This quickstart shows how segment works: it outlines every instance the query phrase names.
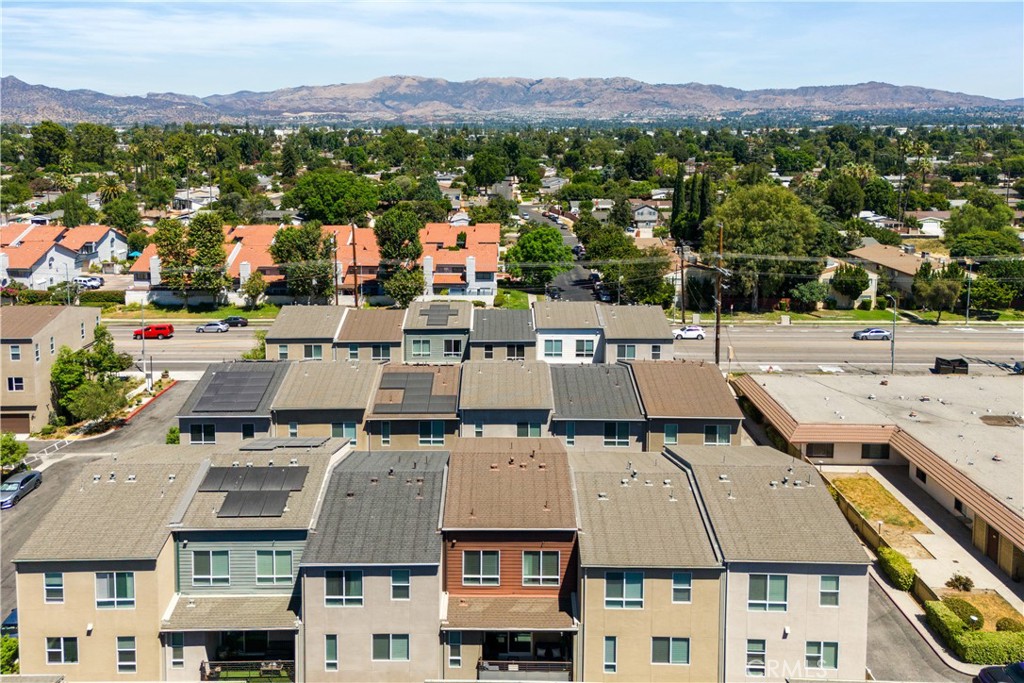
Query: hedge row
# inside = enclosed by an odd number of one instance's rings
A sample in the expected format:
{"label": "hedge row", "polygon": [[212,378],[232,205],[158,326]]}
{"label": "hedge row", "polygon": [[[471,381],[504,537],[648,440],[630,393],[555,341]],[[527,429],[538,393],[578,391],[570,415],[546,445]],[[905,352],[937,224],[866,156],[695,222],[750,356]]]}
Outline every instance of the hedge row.
{"label": "hedge row", "polygon": [[18,302],[21,304],[26,304],[28,305],[42,303],[50,303],[52,298],[51,292],[44,290],[33,290],[27,289],[25,290],[21,290],[18,294]]}
{"label": "hedge row", "polygon": [[881,568],[897,588],[904,591],[912,590],[915,574],[915,570],[907,558],[896,550],[882,545],[877,552]]}
{"label": "hedge row", "polygon": [[82,291],[79,295],[79,302],[83,304],[99,303],[102,304],[119,304],[124,305],[126,292],[123,290],[95,290],[93,291]]}
{"label": "hedge row", "polygon": [[982,665],[1003,665],[1018,661],[1024,661],[1024,632],[1003,631],[993,632],[969,630],[965,623],[946,605],[938,601],[926,601],[924,607],[928,624],[946,643],[949,648],[964,662]]}

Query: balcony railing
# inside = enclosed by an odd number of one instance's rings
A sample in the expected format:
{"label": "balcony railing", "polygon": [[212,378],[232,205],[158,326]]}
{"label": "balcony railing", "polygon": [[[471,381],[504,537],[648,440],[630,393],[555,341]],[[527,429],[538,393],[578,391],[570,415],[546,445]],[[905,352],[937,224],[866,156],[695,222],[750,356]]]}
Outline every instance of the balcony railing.
{"label": "balcony railing", "polygon": [[522,679],[550,681],[571,681],[572,662],[566,661],[516,660],[489,660],[479,659],[477,666],[478,680],[499,680]]}
{"label": "balcony railing", "polygon": [[201,665],[201,681],[210,681],[227,680],[233,683],[240,683],[244,681],[276,681],[282,683],[295,681],[295,660],[286,660],[276,659],[274,660],[224,661],[204,661]]}

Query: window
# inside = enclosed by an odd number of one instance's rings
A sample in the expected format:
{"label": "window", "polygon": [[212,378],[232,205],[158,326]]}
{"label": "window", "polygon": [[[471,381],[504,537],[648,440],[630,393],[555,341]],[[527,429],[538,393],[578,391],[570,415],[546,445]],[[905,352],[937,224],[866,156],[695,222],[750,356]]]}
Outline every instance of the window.
{"label": "window", "polygon": [[500,553],[496,550],[485,550],[481,551],[463,551],[463,562],[462,581],[463,585],[480,585],[495,586],[500,585],[499,562]]}
{"label": "window", "polygon": [[619,344],[617,347],[617,360],[635,360],[636,356],[636,344]]}
{"label": "window", "polygon": [[421,421],[419,424],[419,445],[440,446],[444,446],[444,422],[440,420],[433,420],[429,421]]}
{"label": "window", "polygon": [[375,361],[391,361],[391,346],[386,344],[373,344],[371,347],[371,359]]}
{"label": "window", "polygon": [[560,555],[559,551],[523,551],[523,586],[559,586],[559,577]]}
{"label": "window", "polygon": [[806,644],[806,667],[810,669],[837,669],[838,659],[838,643],[832,642],[808,641]]}
{"label": "window", "polygon": [[927,476],[926,472],[919,467],[915,467],[915,477],[923,483],[927,483]]}
{"label": "window", "polygon": [[628,447],[629,443],[629,424],[625,422],[606,422],[604,425],[604,440],[603,445],[606,447]]}
{"label": "window", "polygon": [[651,356],[652,360],[661,360],[662,346],[658,344],[654,344],[651,348]]}
{"label": "window", "polygon": [[80,334],[82,339],[85,339],[85,323],[83,322],[81,323],[80,324]]}
{"label": "window", "polygon": [[462,632],[458,631],[452,631],[448,633],[449,655],[449,668],[461,668],[462,664]]}
{"label": "window", "polygon": [[445,358],[462,358],[462,340],[458,339],[444,339],[444,350],[443,354]]}
{"label": "window", "polygon": [[535,438],[540,437],[540,423],[517,423],[517,437],[522,438],[532,437]]}
{"label": "window", "polygon": [[704,428],[704,446],[727,446],[731,444],[731,429],[729,425],[706,425]]}
{"label": "window", "polygon": [[21,349],[20,345],[14,345],[10,345],[9,349],[10,359],[12,361],[21,361]]}
{"label": "window", "polygon": [[190,444],[216,444],[216,429],[214,424],[192,424],[190,427]]}
{"label": "window", "polygon": [[292,438],[298,437],[298,422],[293,421],[288,423],[288,436]]}
{"label": "window", "polygon": [[954,510],[962,515],[964,512],[964,507],[962,502],[958,498],[954,498]]}
{"label": "window", "polygon": [[525,360],[525,344],[510,344],[506,346],[506,360]]}
{"label": "window", "polygon": [[331,427],[332,433],[332,437],[337,438],[344,438],[352,441],[356,441],[356,423],[352,422],[347,422],[345,423],[332,423]]}
{"label": "window", "polygon": [[292,564],[292,552],[288,550],[256,550],[256,578],[257,584],[291,584],[293,579]]}
{"label": "window", "polygon": [[325,656],[324,667],[326,671],[338,671],[338,636],[335,634],[329,634],[325,636]]}
{"label": "window", "polygon": [[576,340],[575,349],[575,357],[580,358],[580,357],[591,358],[594,356],[594,340],[590,339],[581,339]]}
{"label": "window", "polygon": [[390,446],[391,442],[391,425],[390,421],[382,421],[381,424],[381,440],[382,446]]}
{"label": "window", "polygon": [[556,358],[562,356],[562,340],[552,339],[548,339],[544,341],[544,357],[549,358]]}
{"label": "window", "polygon": [[363,606],[362,570],[345,570],[343,571],[326,571],[325,576],[326,587],[325,594],[325,605],[330,606]]}
{"label": "window", "polygon": [[77,638],[73,637],[47,637],[46,642],[47,664],[78,664],[78,653]]}
{"label": "window", "polygon": [[106,572],[96,574],[96,602],[97,608],[135,608],[134,572]]}
{"label": "window", "polygon": [[576,433],[575,422],[570,421],[565,423],[566,437],[566,442],[567,446],[574,446],[576,442]]}
{"label": "window", "polygon": [[493,345],[488,344],[483,346],[484,359],[493,359],[494,355],[494,349]]}
{"label": "window", "polygon": [[748,611],[787,611],[787,599],[788,581],[787,576],[783,575],[751,574],[749,578],[748,591]]}
{"label": "window", "polygon": [[230,554],[228,550],[197,550],[192,552],[192,585],[225,586],[230,585]]}
{"label": "window", "polygon": [[689,638],[652,637],[651,663],[656,664],[679,664],[688,665],[690,660]]}
{"label": "window", "polygon": [[643,580],[644,576],[642,572],[606,572],[605,577],[605,608],[620,608],[643,609]]}
{"label": "window", "polygon": [[241,434],[243,440],[252,439],[255,437],[255,425],[252,423],[243,423],[241,426]]}
{"label": "window", "polygon": [[287,360],[289,356],[288,346],[284,344],[280,344],[278,347],[278,360]]}
{"label": "window", "polygon": [[322,346],[318,344],[305,344],[303,348],[303,358],[306,360],[322,360]]}
{"label": "window", "polygon": [[430,340],[426,339],[414,339],[412,342],[412,357],[429,357],[431,353],[430,344]]}
{"label": "window", "polygon": [[690,603],[692,600],[692,574],[689,572],[674,572],[672,576],[672,603]]}
{"label": "window", "polygon": [[664,429],[664,445],[678,445],[678,434],[679,428],[678,424],[665,424]]}
{"label": "window", "polygon": [[391,570],[391,600],[409,600],[411,589],[411,577],[410,570]]}
{"label": "window", "polygon": [[50,336],[49,341],[49,345],[51,356],[55,353],[56,349],[55,344],[55,338],[52,336]]}
{"label": "window", "polygon": [[359,360],[359,344],[349,344],[348,349],[348,360]]}
{"label": "window", "polygon": [[830,443],[808,443],[806,449],[806,457],[811,458],[834,458],[834,444]]}
{"label": "window", "polygon": [[615,636],[606,636],[604,639],[604,673],[616,673],[617,669],[617,640]]}
{"label": "window", "polygon": [[766,673],[766,644],[764,640],[747,640],[746,649],[746,672],[747,676],[765,677]]}
{"label": "window", "polygon": [[64,599],[64,589],[63,574],[58,572],[54,573],[47,572],[44,576],[44,603],[63,603]]}
{"label": "window", "polygon": [[171,652],[171,668],[178,669],[184,668],[184,633],[180,632],[174,632],[169,634],[169,641]]}
{"label": "window", "polygon": [[483,437],[484,433],[484,428],[482,423],[476,423],[474,426],[474,436],[480,438],[478,437]]}
{"label": "window", "polygon": [[839,595],[840,585],[839,576],[831,575],[820,576],[819,605],[832,607],[839,606]]}
{"label": "window", "polygon": [[118,636],[116,640],[117,646],[117,669],[118,673],[135,673],[137,664],[136,659],[136,640],[134,636]]}
{"label": "window", "polygon": [[41,360],[40,347],[38,343],[34,343],[34,353],[35,361],[38,362]]}
{"label": "window", "polygon": [[861,453],[862,459],[889,459],[890,455],[890,449],[889,444],[862,444]]}
{"label": "window", "polygon": [[408,634],[372,634],[372,659],[375,661],[409,661],[409,638]]}
{"label": "window", "polygon": [[8,391],[24,391],[24,377],[8,377]]}

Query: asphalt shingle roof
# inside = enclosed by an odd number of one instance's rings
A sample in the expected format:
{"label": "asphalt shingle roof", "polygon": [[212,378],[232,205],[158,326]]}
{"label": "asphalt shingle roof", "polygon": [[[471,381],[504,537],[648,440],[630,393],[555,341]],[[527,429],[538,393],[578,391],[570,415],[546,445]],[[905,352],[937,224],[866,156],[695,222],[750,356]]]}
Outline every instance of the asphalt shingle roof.
{"label": "asphalt shingle roof", "polygon": [[348,308],[336,306],[312,306],[291,305],[282,307],[274,323],[266,335],[268,343],[292,341],[317,341],[332,344],[342,324],[342,320]]}
{"label": "asphalt shingle roof", "polygon": [[538,301],[533,304],[535,326],[536,330],[551,329],[599,329],[603,327],[603,320],[599,317],[598,306],[593,302],[551,301]]}
{"label": "asphalt shingle roof", "polygon": [[[291,364],[279,362],[248,362],[241,361],[237,362],[210,364],[206,371],[182,406],[178,416],[194,416],[198,417],[231,415],[240,416],[250,415],[269,416],[272,404]],[[267,387],[255,409],[234,411],[219,409],[215,412],[196,412],[195,408],[214,382],[217,374],[226,373],[269,372],[274,373]]]}
{"label": "asphalt shingle roof", "polygon": [[671,343],[673,334],[661,306],[600,306],[600,314],[604,321],[605,336],[609,340],[643,340],[662,341],[666,343]]}
{"label": "asphalt shingle roof", "polygon": [[0,312],[0,340],[26,340],[31,338],[65,311],[65,307],[57,306],[4,306]]}
{"label": "asphalt shingle roof", "polygon": [[356,452],[349,455],[335,468],[327,488],[315,531],[311,533],[301,562],[305,565],[344,564],[440,564],[441,542],[438,529],[444,469],[448,459],[447,452],[409,452]]}
{"label": "asphalt shingle roof", "polygon": [[[473,314],[473,304],[468,301],[438,301],[415,301],[410,304],[405,317],[404,330],[431,331],[456,330],[470,330]],[[446,319],[443,325],[428,326],[427,310],[439,311],[447,307],[451,314]]]}
{"label": "asphalt shingle roof", "polygon": [[459,404],[459,409],[528,410],[553,409],[553,402],[549,364],[538,361],[521,361],[497,363],[485,361],[465,361],[463,367]]}
{"label": "asphalt shingle roof", "polygon": [[298,607],[292,596],[287,595],[209,596],[201,595],[179,596],[170,617],[162,623],[161,630],[172,631],[245,630],[297,630]]}
{"label": "asphalt shingle roof", "polygon": [[712,363],[683,361],[633,361],[628,363],[632,371],[644,411],[648,418],[665,417],[682,417],[743,419],[743,415],[718,367]]}
{"label": "asphalt shingle roof", "polygon": [[406,311],[399,309],[350,309],[347,314],[337,338],[337,342],[359,342],[400,343],[402,339],[402,327]]}
{"label": "asphalt shingle roof", "polygon": [[488,309],[483,309],[475,312],[470,343],[517,342],[535,342],[535,333],[532,327],[532,318],[530,310]]}
{"label": "asphalt shingle roof", "polygon": [[550,367],[555,409],[553,420],[600,420],[639,421],[643,420],[629,371],[624,365],[554,365]]}
{"label": "asphalt shingle roof", "polygon": [[352,363],[344,361],[331,362],[293,362],[272,404],[273,410],[320,409],[366,409],[379,381],[382,365],[375,363]]}

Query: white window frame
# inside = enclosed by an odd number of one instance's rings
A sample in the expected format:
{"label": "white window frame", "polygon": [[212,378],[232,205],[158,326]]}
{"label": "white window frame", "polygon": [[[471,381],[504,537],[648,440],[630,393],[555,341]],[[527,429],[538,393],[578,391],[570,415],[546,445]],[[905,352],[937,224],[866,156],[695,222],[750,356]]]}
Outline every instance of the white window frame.
{"label": "white window frame", "polygon": [[323,349],[321,344],[303,344],[303,360],[315,360],[319,361],[323,360]]}
{"label": "white window frame", "polygon": [[[604,422],[604,432],[603,443],[604,447],[628,447],[630,440],[630,427],[628,422],[615,421],[617,422]],[[608,436],[609,425],[614,425],[615,434],[611,437]],[[625,437],[622,436],[623,429],[625,432]]]}
{"label": "white window frame", "polygon": [[359,344],[348,344],[348,360],[359,360]]}
{"label": "white window frame", "polygon": [[[337,671],[339,667],[339,643],[337,634],[325,634],[324,647],[324,671]],[[330,656],[330,645],[333,641],[334,655],[333,660]]]}
{"label": "white window frame", "polygon": [[[839,575],[822,575],[819,579],[819,606],[829,608],[838,608],[840,604],[840,589],[841,581]],[[826,579],[835,579],[835,587],[833,588],[824,586]],[[827,596],[834,597],[834,604],[827,604],[824,600]]]}
{"label": "white window frame", "polygon": [[34,343],[34,356],[36,362],[40,362],[41,358],[40,346],[39,343]]}
{"label": "white window frame", "polygon": [[284,344],[278,344],[278,360],[288,360],[289,356],[289,350],[288,345]]}
{"label": "white window frame", "polygon": [[576,425],[575,421],[569,421],[565,423],[566,446],[575,446],[576,442]]}
{"label": "white window frame", "polygon": [[[326,607],[361,607],[364,603],[364,572],[361,570],[333,570],[325,572],[325,587],[324,593]],[[327,592],[327,580],[329,576],[335,574],[340,575],[340,582],[341,592],[336,595],[332,595]],[[347,580],[348,574],[359,575],[359,593],[350,595],[346,594]]]}
{"label": "white window frame", "polygon": [[663,430],[664,438],[664,445],[678,445],[679,424],[675,423],[666,423]]}
{"label": "white window frame", "polygon": [[[835,641],[806,641],[805,646],[805,667],[810,670],[838,670],[838,655],[839,643]],[[825,660],[825,646],[832,646],[835,657],[834,665],[828,666]],[[816,653],[812,653],[812,647],[816,648]],[[817,663],[812,663],[812,658],[816,659]]]}
{"label": "white window frame", "polygon": [[81,338],[85,340],[85,323],[83,322],[81,323],[80,324],[80,330]]}
{"label": "white window frame", "polygon": [[575,345],[575,358],[594,358],[596,346],[594,339],[577,339]]}
{"label": "white window frame", "polygon": [[[137,672],[137,642],[135,636],[116,636],[115,640],[116,646],[116,651],[117,673],[122,674],[133,674]],[[122,653],[130,653],[131,658],[122,661]],[[126,646],[122,647],[122,641],[130,641],[130,647]]]}
{"label": "white window frame", "polygon": [[[136,603],[135,572],[96,572],[95,577],[95,604],[97,609],[134,609]],[[130,595],[122,597],[117,595],[118,576],[130,576]],[[113,587],[112,594],[101,597],[100,590],[102,584],[107,584],[103,587],[109,590],[112,582]]]}
{"label": "white window frame", "polygon": [[506,344],[506,360],[514,361],[517,360],[525,360],[525,344]]}
{"label": "white window frame", "polygon": [[21,348],[20,344],[13,344],[9,346],[9,357],[11,361],[21,361]]}
{"label": "white window frame", "polygon": [[292,421],[288,423],[288,438],[298,438],[298,421]]}
{"label": "white window frame", "polygon": [[357,423],[353,422],[341,422],[337,423],[331,423],[332,437],[335,438],[344,438],[349,439],[354,442],[357,438]]}
{"label": "white window frame", "polygon": [[[524,550],[522,553],[522,586],[543,587],[556,586],[560,585],[560,551],[556,550]],[[527,570],[526,555],[538,555],[538,564],[539,574],[527,576]],[[546,555],[555,555],[555,573],[553,576],[544,572],[544,559]]]}
{"label": "white window frame", "polygon": [[[690,639],[681,637],[656,636],[652,636],[651,641],[651,664],[659,666],[665,665],[678,666],[688,666],[690,663]],[[668,661],[655,661],[654,652],[655,641],[668,640]],[[686,649],[686,654],[685,661],[673,661],[674,646],[678,643],[685,643]]]}
{"label": "white window frame", "polygon": [[[500,573],[501,550],[480,549],[478,550],[464,550],[462,557],[462,586],[501,586]],[[467,574],[466,569],[466,557],[471,554],[479,555],[479,574]],[[490,555],[493,554],[497,559],[496,564],[497,574],[486,574],[484,568],[484,554]]]}
{"label": "white window frame", "polygon": [[635,360],[636,358],[637,349],[636,344],[617,344],[616,359],[620,361],[625,360]]}
{"label": "white window frame", "polygon": [[478,422],[474,424],[474,437],[479,438],[484,437],[484,426],[482,422]]}
{"label": "white window frame", "polygon": [[382,446],[391,446],[391,421],[381,421],[381,442]]}
{"label": "white window frame", "polygon": [[767,669],[767,641],[764,639],[749,639],[746,641],[745,672],[748,677],[765,677]]}
{"label": "white window frame", "polygon": [[[70,665],[79,663],[79,658],[78,637],[59,636],[57,637],[46,637],[46,655],[47,665]],[[75,656],[73,660],[68,660],[67,649],[67,645],[74,642]],[[50,656],[55,653],[59,656],[59,661],[54,661]],[[59,641],[59,645],[55,648],[51,646],[51,641]]]}
{"label": "white window frame", "polygon": [[[391,601],[407,601],[411,600],[411,570],[407,569],[394,569],[390,571],[391,581]],[[406,593],[405,597],[396,597],[396,588],[399,589],[405,588]]]}
{"label": "white window frame", "polygon": [[431,339],[412,339],[412,351],[411,356],[414,358],[426,358],[431,356]]}
{"label": "white window frame", "polygon": [[[748,594],[747,607],[748,611],[775,612],[784,612],[788,611],[788,575],[774,574],[750,574],[748,577]],[[772,601],[771,596],[771,584],[777,580],[781,580],[784,586],[785,596],[782,601]],[[763,578],[765,582],[765,598],[753,598],[752,593],[754,580]]]}
{"label": "white window frame", "polygon": [[[255,575],[257,585],[291,585],[294,578],[294,559],[292,550],[276,549],[257,549],[255,552]],[[272,574],[260,574],[260,556],[265,556],[270,553],[272,569]],[[289,570],[287,574],[279,573],[278,562],[279,557],[287,557],[288,567]]]}
{"label": "white window frame", "polygon": [[493,359],[494,355],[494,344],[485,344],[483,347],[483,353],[484,359]]}
{"label": "white window frame", "polygon": [[563,344],[561,339],[545,339],[544,344],[543,357],[548,358],[561,358],[563,355]]}
{"label": "white window frame", "polygon": [[[727,446],[731,445],[731,437],[732,433],[731,426],[727,424],[713,424],[704,426],[704,436],[703,445],[708,446]],[[714,434],[710,436],[709,431],[714,429]],[[722,439],[724,429],[725,440]]]}
{"label": "white window frame", "polygon": [[[64,578],[62,572],[46,572],[44,575],[44,603],[49,604],[64,604]],[[49,585],[49,579],[56,576],[59,580],[59,584]]]}
{"label": "white window frame", "polygon": [[[605,636],[604,640],[603,663],[603,669],[604,673],[617,673],[617,636]],[[609,645],[611,645],[611,657],[609,657]]]}
{"label": "white window frame", "polygon": [[[420,420],[418,427],[419,431],[418,440],[418,445],[423,446],[444,446],[445,442],[444,424],[444,420]],[[422,427],[425,424],[430,424],[429,435],[425,436]],[[440,430],[434,428],[440,424]]]}
{"label": "white window frame", "polygon": [[651,360],[661,360],[662,354],[662,345],[658,344],[653,344],[651,347]]}
{"label": "white window frame", "polygon": [[8,377],[8,384],[7,389],[11,392],[20,392],[25,390],[24,377],[15,377],[11,376],[13,377]]}
{"label": "white window frame", "polygon": [[[389,633],[385,634],[371,634],[371,661],[411,661],[410,642],[409,634],[394,634]],[[385,659],[380,659],[376,658],[373,649],[374,640],[385,636],[388,638],[389,652],[389,656]],[[394,652],[394,647],[395,639],[404,638],[406,643],[406,656],[403,658],[396,658]]]}
{"label": "white window frame", "polygon": [[[191,445],[216,445],[216,423],[194,423],[189,426],[189,436]],[[200,430],[200,438],[196,440],[194,430],[197,426]],[[212,429],[212,437],[208,438],[207,433],[207,428]]]}
{"label": "white window frame", "polygon": [[[605,592],[604,605],[606,609],[644,609],[644,573],[635,571],[605,572]],[[626,587],[630,584],[629,577],[639,577],[640,595],[639,599],[626,596]],[[621,582],[622,597],[610,597],[608,590],[610,585]]]}
{"label": "white window frame", "polygon": [[[192,550],[192,586],[231,586],[231,550],[203,549],[201,550]],[[210,575],[198,575],[197,581],[196,566],[195,561],[197,554],[205,554],[209,556]],[[214,573],[214,554],[219,556],[223,554],[227,556],[227,574],[223,575]]]}
{"label": "white window frame", "polygon": [[516,426],[517,428],[517,438],[539,438],[541,435],[541,427],[540,423],[522,422],[518,422]]}
{"label": "white window frame", "polygon": [[170,632],[168,642],[170,652],[171,669],[183,669],[185,661],[184,652],[184,632]]}
{"label": "white window frame", "polygon": [[54,336],[50,336],[49,340],[49,344],[50,350],[51,355],[55,354],[56,350],[55,342],[55,338]]}
{"label": "white window frame", "polygon": [[672,602],[675,604],[685,604],[692,603],[692,572],[673,572],[672,577]]}
{"label": "white window frame", "polygon": [[449,647],[448,664],[449,668],[461,668],[463,659],[462,656],[462,649],[463,637],[461,631],[448,631],[448,649]]}
{"label": "white window frame", "polygon": [[376,361],[391,361],[391,346],[387,344],[371,344],[371,360]]}
{"label": "white window frame", "polygon": [[462,358],[463,353],[462,348],[462,339],[444,339],[443,350],[443,358],[456,359]]}

